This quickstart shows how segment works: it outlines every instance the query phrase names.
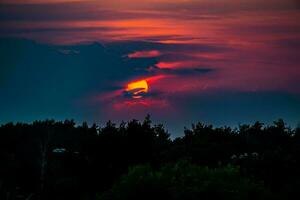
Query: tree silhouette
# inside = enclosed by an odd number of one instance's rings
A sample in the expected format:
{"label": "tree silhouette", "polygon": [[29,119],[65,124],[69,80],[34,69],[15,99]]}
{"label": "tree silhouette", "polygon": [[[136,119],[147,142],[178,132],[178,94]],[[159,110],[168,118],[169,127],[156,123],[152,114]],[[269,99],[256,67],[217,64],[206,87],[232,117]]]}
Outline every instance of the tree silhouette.
{"label": "tree silhouette", "polygon": [[[201,198],[212,191],[224,198],[235,198],[248,199],[244,196],[255,186],[253,195],[258,194],[257,199],[265,195],[270,198],[287,199],[293,195],[299,195],[300,178],[300,128],[291,129],[280,119],[269,125],[258,122],[249,125],[243,124],[236,129],[228,127],[215,127],[201,123],[197,123],[185,129],[183,136],[171,140],[168,131],[161,124],[153,125],[149,115],[142,121],[132,120],[128,122],[123,122],[118,125],[110,121],[105,126],[100,127],[95,124],[90,126],[85,122],[78,126],[73,120],[57,121],[52,120],[36,121],[30,124],[18,123],[9,123],[0,126],[0,199],[9,200],[25,199],[46,200],[72,199],[77,200],[96,200],[98,195],[103,199],[117,199],[116,195],[124,195],[125,199],[132,195],[136,197],[150,198],[154,191],[159,191],[160,198],[171,199],[192,199],[190,195]],[[141,180],[145,186],[141,188],[136,182],[139,175],[145,177]],[[239,188],[238,193],[233,195],[228,192],[232,186]],[[184,183],[190,180],[196,181],[195,188]],[[177,177],[178,173],[183,175],[173,183],[171,177]],[[199,178],[207,181],[211,188],[207,188]],[[183,190],[172,191],[182,186]],[[223,191],[219,187],[228,189]],[[134,193],[137,189],[141,193]],[[130,185],[124,184],[123,180]]]}

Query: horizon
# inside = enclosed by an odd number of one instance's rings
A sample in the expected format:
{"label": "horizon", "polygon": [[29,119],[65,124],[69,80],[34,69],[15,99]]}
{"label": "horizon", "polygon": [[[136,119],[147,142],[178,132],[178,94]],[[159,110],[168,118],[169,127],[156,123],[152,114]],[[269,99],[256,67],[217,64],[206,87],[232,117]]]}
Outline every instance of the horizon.
{"label": "horizon", "polygon": [[[185,125],[179,130],[178,128],[174,130],[168,128],[168,124],[165,124],[161,122],[158,122],[152,121],[152,117],[149,115],[151,123],[152,126],[161,125],[162,125],[166,132],[170,134],[170,138],[173,139],[179,138],[184,136],[185,129],[186,130],[191,130],[193,126],[198,124],[199,123],[203,124],[205,126],[213,126],[211,127],[215,129],[222,128],[229,128],[233,131],[238,131],[242,126],[247,125],[251,126],[259,122],[262,126],[262,128],[266,128],[266,129],[272,126],[274,126],[275,122],[278,122],[279,120],[283,120],[285,127],[289,129],[295,130],[299,128],[300,128],[300,121],[295,125],[288,124],[284,119],[280,118],[268,122],[260,121],[256,121],[241,123],[239,123],[235,125],[228,125],[224,124],[222,125],[218,125],[207,122],[199,121],[195,121]],[[86,123],[89,128],[95,125],[99,128],[103,128],[110,122],[117,127],[119,127],[124,122],[126,126],[130,122],[134,121],[135,120],[138,122],[142,123],[148,116],[147,114],[143,119],[139,120],[140,119],[133,119],[117,121],[110,120],[101,122],[97,122],[77,121],[71,118],[69,119],[63,119],[59,120],[51,118],[39,119],[34,120],[30,121],[13,121],[4,123],[0,123],[0,127],[7,125],[12,123],[13,125],[22,124],[31,125],[37,122],[53,121],[55,123],[59,123],[59,122],[63,123],[67,121],[72,121],[75,123],[74,127],[79,127]]]}

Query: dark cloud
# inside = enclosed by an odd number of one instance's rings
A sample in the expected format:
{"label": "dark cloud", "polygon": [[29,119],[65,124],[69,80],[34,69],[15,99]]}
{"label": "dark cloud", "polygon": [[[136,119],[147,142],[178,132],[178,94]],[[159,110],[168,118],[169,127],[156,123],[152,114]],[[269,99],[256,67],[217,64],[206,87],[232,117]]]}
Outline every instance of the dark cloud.
{"label": "dark cloud", "polygon": [[188,68],[183,69],[177,68],[179,69],[165,68],[151,67],[151,68],[147,70],[155,75],[156,74],[161,74],[172,75],[185,76],[189,75],[196,76],[207,74],[207,73],[215,71],[213,68],[204,68],[201,66],[200,66],[197,68],[189,68],[189,66],[185,66]]}
{"label": "dark cloud", "polygon": [[76,20],[91,20],[96,19],[100,20],[109,19],[121,19],[119,18],[131,19],[139,16],[141,14],[122,11],[118,11],[114,10],[104,9],[96,5],[85,2],[73,2],[69,3],[59,3],[27,4],[2,4],[0,8],[0,21],[43,21]]}
{"label": "dark cloud", "polygon": [[193,1],[175,2],[177,1],[169,2],[163,4],[160,2],[156,4],[153,4],[153,8],[164,11],[165,10],[171,11],[175,11],[192,15],[194,14],[195,17],[207,14],[215,15],[224,14],[232,14],[237,12],[246,11],[283,11],[296,10],[300,8],[299,0],[269,0],[265,1],[259,0],[233,0],[203,1],[191,0]]}
{"label": "dark cloud", "polygon": [[[47,45],[41,44],[28,40],[8,38],[2,38],[0,41],[0,48],[1,62],[0,69],[1,75],[0,90],[1,94],[7,94],[1,100],[1,107],[10,107],[14,105],[19,105],[15,108],[16,114],[22,110],[34,109],[38,112],[46,113],[51,112],[63,113],[65,109],[72,110],[74,102],[82,98],[86,98],[92,94],[96,94],[107,91],[112,91],[121,87],[116,83],[121,83],[137,77],[154,75],[148,70],[149,66],[154,66],[157,62],[157,58],[148,58],[130,59],[123,56],[135,49],[165,49],[174,48],[167,45],[143,42],[125,42],[106,44],[95,43],[63,46],[61,45]],[[202,74],[208,72],[210,69],[174,70],[161,70],[157,69],[155,73],[186,75],[196,73]],[[34,107],[40,105],[39,109]]]}
{"label": "dark cloud", "polygon": [[296,51],[300,49],[300,38],[292,38],[288,39],[280,39],[273,41],[273,44],[278,47],[292,49],[296,50]]}
{"label": "dark cloud", "polygon": [[73,32],[79,33],[81,32],[106,31],[116,31],[125,30],[124,28],[110,27],[67,27],[53,28],[55,27],[47,28],[25,28],[11,27],[7,27],[3,26],[5,27],[0,27],[0,32],[2,35],[17,34],[22,34],[31,33],[42,34],[44,33],[53,34],[57,33],[62,34],[67,34]]}
{"label": "dark cloud", "polygon": [[[62,46],[44,45],[27,40],[2,38],[0,41],[1,64],[0,66],[1,74],[8,81],[1,85],[1,89],[3,89],[10,94],[13,90],[17,94],[19,90],[25,93],[32,92],[38,95],[43,96],[51,95],[53,89],[55,88],[55,95],[59,90],[63,96],[68,94],[77,96],[76,93],[80,96],[84,93],[106,89],[105,82],[112,82],[116,80],[125,80],[131,77],[140,75],[140,73],[146,73],[146,71],[135,70],[141,68],[145,68],[156,63],[153,59],[133,60],[123,58],[123,55],[113,51],[98,43],[68,46]],[[64,52],[77,52],[75,53],[66,53]]]}
{"label": "dark cloud", "polygon": [[182,53],[200,52],[213,53],[224,52],[233,51],[234,49],[228,46],[225,46],[221,44],[195,44],[191,43],[167,44],[157,42],[131,41],[122,41],[120,42],[116,42],[108,43],[107,46],[108,47],[117,52],[123,53],[124,55],[129,52],[132,52],[144,50],[153,50],[157,49],[168,53],[172,53],[172,54],[181,52]]}
{"label": "dark cloud", "polygon": [[165,13],[161,10],[158,12],[154,10],[145,8],[146,9],[132,9],[128,10],[124,9],[108,9],[104,7],[96,2],[79,2],[64,2],[33,4],[2,4],[0,8],[0,20],[3,21],[49,21],[72,20],[106,20],[125,19],[148,18],[174,18],[197,19],[214,20],[219,18],[217,16],[201,15],[189,15],[187,12],[184,16],[176,12],[169,12],[167,9]]}

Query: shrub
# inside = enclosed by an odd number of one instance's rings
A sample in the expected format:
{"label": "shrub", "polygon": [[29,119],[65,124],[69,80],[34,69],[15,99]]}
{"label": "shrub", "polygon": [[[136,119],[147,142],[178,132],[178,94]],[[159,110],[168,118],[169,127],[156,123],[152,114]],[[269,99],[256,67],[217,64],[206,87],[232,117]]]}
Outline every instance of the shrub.
{"label": "shrub", "polygon": [[212,169],[190,164],[184,161],[182,161],[172,165],[170,164],[165,166],[158,170],[154,170],[148,165],[141,165],[134,167],[129,170],[128,174],[124,176],[115,184],[111,190],[106,192],[99,196],[99,200],[121,200],[134,199],[147,200],[153,199],[176,200],[213,199],[266,199],[267,197],[267,193],[262,183],[240,176],[238,168],[230,166]]}

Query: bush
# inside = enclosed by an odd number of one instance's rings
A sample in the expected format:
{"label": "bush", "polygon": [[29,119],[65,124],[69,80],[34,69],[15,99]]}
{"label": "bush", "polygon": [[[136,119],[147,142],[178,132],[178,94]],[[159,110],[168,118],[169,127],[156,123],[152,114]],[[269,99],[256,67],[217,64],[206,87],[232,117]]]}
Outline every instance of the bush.
{"label": "bush", "polygon": [[134,167],[129,170],[128,174],[122,177],[119,182],[115,184],[111,190],[99,196],[98,200],[119,200],[134,199],[147,200],[153,199],[176,200],[211,199],[263,199],[267,199],[267,193],[262,183],[240,176],[238,168],[230,166],[212,169],[191,164],[181,161],[174,165],[167,165],[158,170],[154,170],[148,165],[141,165]]}

